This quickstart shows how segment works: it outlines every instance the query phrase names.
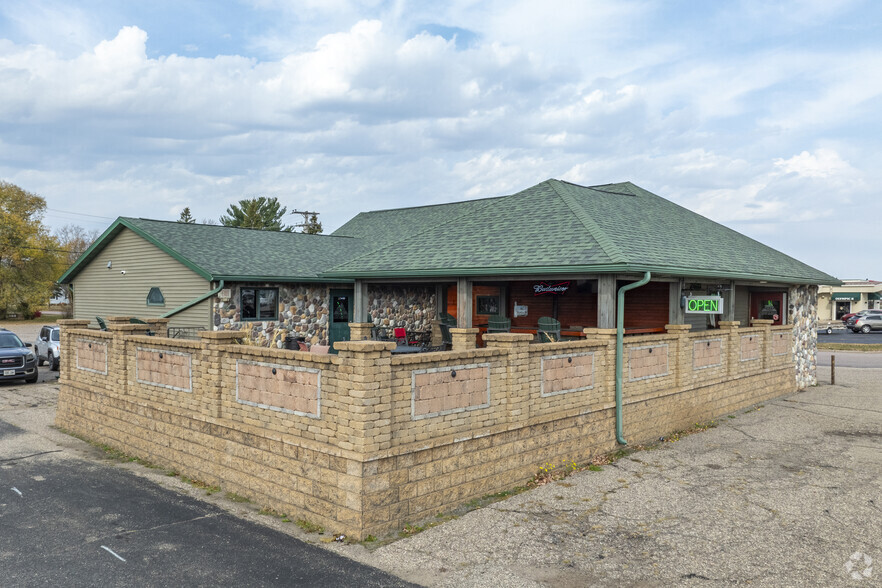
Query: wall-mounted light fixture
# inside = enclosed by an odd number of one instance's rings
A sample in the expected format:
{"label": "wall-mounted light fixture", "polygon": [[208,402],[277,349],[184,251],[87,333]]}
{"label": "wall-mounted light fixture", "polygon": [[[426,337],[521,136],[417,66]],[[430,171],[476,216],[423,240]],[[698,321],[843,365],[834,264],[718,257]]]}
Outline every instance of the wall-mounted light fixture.
{"label": "wall-mounted light fixture", "polygon": [[107,269],[112,269],[112,261],[108,261],[107,265]]}

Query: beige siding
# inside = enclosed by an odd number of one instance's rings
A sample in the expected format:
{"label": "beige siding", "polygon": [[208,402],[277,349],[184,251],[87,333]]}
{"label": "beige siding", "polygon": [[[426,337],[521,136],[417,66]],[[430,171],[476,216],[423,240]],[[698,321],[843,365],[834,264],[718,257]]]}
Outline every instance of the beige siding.
{"label": "beige siding", "polygon": [[[95,317],[120,316],[159,317],[211,290],[209,282],[155,246],[128,229],[123,229],[74,280],[74,317],[80,319],[90,319],[96,327]],[[169,326],[199,326],[211,329],[210,302],[207,300],[171,318]],[[160,287],[165,300],[164,306],[147,306],[146,300],[149,289],[154,286]],[[107,269],[107,264],[112,261],[112,269]]]}

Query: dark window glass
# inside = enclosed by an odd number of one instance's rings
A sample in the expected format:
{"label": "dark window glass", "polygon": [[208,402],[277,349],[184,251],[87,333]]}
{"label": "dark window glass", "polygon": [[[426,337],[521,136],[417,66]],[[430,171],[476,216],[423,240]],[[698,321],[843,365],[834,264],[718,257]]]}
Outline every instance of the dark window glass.
{"label": "dark window glass", "polygon": [[348,322],[349,318],[349,300],[348,296],[333,296],[333,322]]}
{"label": "dark window glass", "polygon": [[51,340],[54,341],[60,341],[60,331],[58,330],[52,330],[51,333]]}
{"label": "dark window glass", "polygon": [[241,310],[241,316],[242,320],[275,320],[277,317],[278,303],[278,290],[273,288],[272,289],[250,288],[241,288],[240,292]]}
{"label": "dark window glass", "polygon": [[152,287],[149,292],[147,296],[147,305],[165,305],[164,297],[159,287]]}

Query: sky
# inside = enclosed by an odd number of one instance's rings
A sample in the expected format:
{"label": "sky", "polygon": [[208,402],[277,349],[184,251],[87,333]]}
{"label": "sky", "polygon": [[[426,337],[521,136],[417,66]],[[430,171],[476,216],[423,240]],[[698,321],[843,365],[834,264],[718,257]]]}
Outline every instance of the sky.
{"label": "sky", "polygon": [[838,277],[882,279],[882,232],[877,195],[882,173],[882,3],[869,0],[734,0],[727,2],[660,0],[453,0],[446,2],[363,0],[154,0],[140,3],[105,0],[4,0],[0,5],[0,178],[44,197],[48,206],[43,222],[55,230],[68,223],[102,231],[118,216],[176,220],[185,206],[197,220],[216,219],[240,199],[271,195],[291,210],[316,210],[327,234],[361,211],[424,205],[515,193],[552,177],[588,186],[629,181]]}

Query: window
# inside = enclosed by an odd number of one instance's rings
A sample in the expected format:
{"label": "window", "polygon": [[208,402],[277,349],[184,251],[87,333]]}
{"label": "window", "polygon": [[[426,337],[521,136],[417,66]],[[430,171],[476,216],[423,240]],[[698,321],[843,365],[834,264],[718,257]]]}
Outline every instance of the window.
{"label": "window", "polygon": [[276,320],[278,311],[278,289],[274,288],[241,288],[240,293],[241,320]]}
{"label": "window", "polygon": [[151,288],[148,294],[146,303],[150,306],[164,306],[165,304],[164,297],[159,287],[151,287]]}
{"label": "window", "polygon": [[498,315],[499,311],[500,301],[498,296],[476,296],[476,314],[481,315]]}

